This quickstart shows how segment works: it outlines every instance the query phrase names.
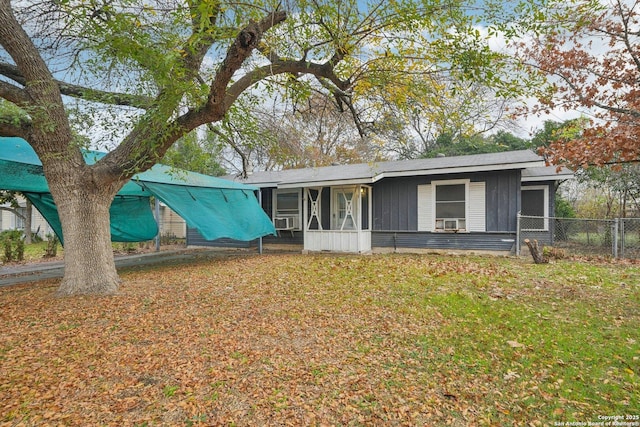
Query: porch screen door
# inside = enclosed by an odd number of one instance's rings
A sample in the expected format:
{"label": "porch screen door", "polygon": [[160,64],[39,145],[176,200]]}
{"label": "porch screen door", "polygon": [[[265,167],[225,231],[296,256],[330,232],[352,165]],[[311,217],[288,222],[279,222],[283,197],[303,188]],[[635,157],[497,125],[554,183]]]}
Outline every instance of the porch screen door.
{"label": "porch screen door", "polygon": [[356,195],[355,189],[351,188],[349,189],[334,189],[334,194],[332,219],[333,219],[332,229],[337,230],[356,230],[357,204],[353,202]]}

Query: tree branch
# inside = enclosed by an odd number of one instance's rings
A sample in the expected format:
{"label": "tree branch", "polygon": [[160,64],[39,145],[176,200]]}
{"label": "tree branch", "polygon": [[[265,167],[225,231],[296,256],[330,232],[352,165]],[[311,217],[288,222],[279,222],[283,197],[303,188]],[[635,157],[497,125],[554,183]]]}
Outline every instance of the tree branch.
{"label": "tree branch", "polygon": [[2,98],[17,105],[25,105],[29,100],[27,93],[21,88],[10,83],[5,81],[0,81],[0,98]]}
{"label": "tree branch", "polygon": [[335,73],[332,65],[328,63],[322,64],[304,61],[284,60],[280,60],[273,64],[257,68],[241,77],[240,79],[231,85],[227,91],[225,99],[225,106],[228,108],[237,98],[240,94],[257,82],[269,76],[288,73],[295,74],[309,74],[326,79],[332,82],[338,90],[345,92],[350,87],[350,82],[341,80]]}
{"label": "tree branch", "polygon": [[12,213],[16,216],[24,220],[27,218],[16,209],[10,207],[0,206],[0,210],[4,210]]}
{"label": "tree branch", "polygon": [[28,140],[31,132],[32,131],[31,122],[27,121],[27,119],[20,118],[16,118],[15,116],[8,117],[4,116],[0,116],[0,136],[7,137],[19,137]]}
{"label": "tree branch", "polygon": [[[234,42],[228,50],[225,58],[218,69],[215,77],[210,87],[209,98],[207,104],[207,109],[216,116],[222,117],[231,104],[227,101],[228,97],[226,96],[228,85],[234,75],[240,68],[244,62],[252,53],[254,49],[258,46],[264,32],[285,20],[287,15],[285,11],[274,11],[257,23],[251,23],[241,30]],[[235,100],[240,92],[232,96],[232,100]],[[244,88],[251,86],[253,82]]]}
{"label": "tree branch", "polygon": [[[81,86],[68,83],[55,79],[52,80],[58,85],[61,94],[72,97],[114,105],[129,106],[144,109],[149,107],[153,99],[149,97],[96,90]],[[21,71],[15,66],[11,64],[0,62],[0,74],[25,87],[27,81]]]}

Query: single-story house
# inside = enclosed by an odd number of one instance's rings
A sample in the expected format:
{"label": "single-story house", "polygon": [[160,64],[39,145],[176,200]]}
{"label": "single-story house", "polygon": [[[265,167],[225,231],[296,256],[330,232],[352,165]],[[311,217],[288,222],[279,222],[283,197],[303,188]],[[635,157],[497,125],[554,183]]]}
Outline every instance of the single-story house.
{"label": "single-story house", "polygon": [[[497,153],[398,161],[391,161],[278,171],[255,172],[246,178],[226,177],[260,188],[261,204],[278,231],[277,236],[264,236],[262,243],[298,245],[305,251],[322,251],[364,253],[375,251],[427,249],[432,250],[463,250],[511,252],[515,250],[518,214],[539,216],[528,231],[535,231],[538,237],[552,239],[552,225],[545,217],[553,216],[555,191],[559,182],[573,176],[568,170],[556,172],[555,167],[546,167],[543,158],[529,150]],[[232,246],[248,245],[228,240],[205,241],[194,229],[187,229],[187,243],[191,245]]]}

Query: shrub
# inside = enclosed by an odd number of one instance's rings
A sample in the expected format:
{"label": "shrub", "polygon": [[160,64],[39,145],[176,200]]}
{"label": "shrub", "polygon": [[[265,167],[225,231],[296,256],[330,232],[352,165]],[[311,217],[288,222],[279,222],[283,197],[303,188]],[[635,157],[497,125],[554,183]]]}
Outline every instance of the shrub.
{"label": "shrub", "polygon": [[6,230],[0,233],[0,244],[3,248],[3,262],[22,261],[24,260],[24,233],[20,230]]}
{"label": "shrub", "polygon": [[45,254],[42,256],[45,258],[52,258],[57,256],[57,250],[59,242],[57,235],[52,235],[50,234],[46,236],[47,238],[47,244],[45,248]]}

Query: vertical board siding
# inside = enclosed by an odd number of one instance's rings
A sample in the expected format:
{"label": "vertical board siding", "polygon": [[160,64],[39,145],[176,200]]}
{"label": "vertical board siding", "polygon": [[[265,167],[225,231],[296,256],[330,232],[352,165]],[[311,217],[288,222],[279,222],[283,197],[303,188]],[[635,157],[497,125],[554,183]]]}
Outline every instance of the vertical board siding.
{"label": "vertical board siding", "polygon": [[486,184],[486,198],[485,223],[487,232],[515,232],[516,228],[516,217],[520,204],[520,171],[505,171],[503,172],[487,173],[474,177],[474,181],[478,182],[483,180]]}
{"label": "vertical board siding", "polygon": [[485,188],[486,186],[484,181],[480,182],[471,182],[469,185],[469,209],[468,230],[472,232],[486,232],[486,203]]}
{"label": "vertical board siding", "polygon": [[434,222],[432,196],[432,184],[427,184],[425,185],[418,185],[417,190],[417,227],[418,231],[432,231]]}
{"label": "vertical board siding", "polygon": [[373,218],[372,229],[377,230],[417,230],[417,189],[418,185],[427,183],[424,178],[407,177],[409,178],[394,178],[384,179],[374,184],[372,191],[372,214]]}

